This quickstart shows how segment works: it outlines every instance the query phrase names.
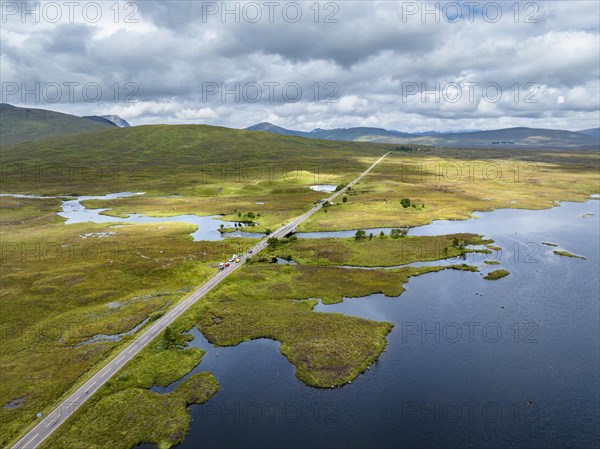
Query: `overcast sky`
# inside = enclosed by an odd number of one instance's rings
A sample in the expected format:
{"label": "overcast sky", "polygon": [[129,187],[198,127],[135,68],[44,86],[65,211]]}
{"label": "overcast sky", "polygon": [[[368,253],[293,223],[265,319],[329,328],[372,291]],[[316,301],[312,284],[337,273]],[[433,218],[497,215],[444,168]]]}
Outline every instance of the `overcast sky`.
{"label": "overcast sky", "polygon": [[177,1],[122,3],[115,7],[113,2],[2,2],[0,75],[3,102],[46,108],[79,115],[118,114],[134,125],[157,123],[200,123],[240,128],[264,121],[295,129],[371,126],[404,131],[483,129],[524,126],[577,130],[599,126],[600,114],[600,1],[591,1],[487,2],[209,2]]}

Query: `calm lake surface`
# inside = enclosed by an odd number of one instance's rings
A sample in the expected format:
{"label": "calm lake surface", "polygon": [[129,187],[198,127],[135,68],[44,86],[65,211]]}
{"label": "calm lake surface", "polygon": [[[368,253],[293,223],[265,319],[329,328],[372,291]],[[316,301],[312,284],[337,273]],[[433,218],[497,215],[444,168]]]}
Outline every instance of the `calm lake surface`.
{"label": "calm lake surface", "polygon": [[[482,214],[479,220],[440,222],[410,230],[413,235],[458,232],[481,233],[494,239],[503,249],[497,256],[502,266],[482,265],[483,273],[500,268],[509,269],[510,276],[496,281],[482,280],[483,274],[448,270],[412,278],[402,296],[390,299],[381,295],[349,299],[337,305],[316,305],[318,313],[342,313],[396,324],[388,338],[388,348],[374,365],[350,384],[338,389],[316,389],[305,386],[294,375],[295,368],[279,352],[279,343],[262,339],[224,348],[214,347],[195,329],[193,345],[208,351],[194,372],[213,371],[222,389],[206,404],[190,407],[193,421],[185,442],[177,448],[385,448],[478,448],[482,447],[503,448],[587,448],[598,447],[600,402],[600,308],[599,257],[600,201],[581,203],[563,203],[561,207],[543,211],[503,210]],[[542,241],[557,244],[558,248],[583,256],[586,260],[558,256]],[[482,255],[478,254],[466,262],[480,266]],[[155,391],[169,391],[178,383]]]}

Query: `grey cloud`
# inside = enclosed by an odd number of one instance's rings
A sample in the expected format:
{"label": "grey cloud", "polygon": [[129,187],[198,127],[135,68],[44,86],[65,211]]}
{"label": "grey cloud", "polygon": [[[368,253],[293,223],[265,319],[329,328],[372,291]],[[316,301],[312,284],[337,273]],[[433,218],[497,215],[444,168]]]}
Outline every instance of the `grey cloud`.
{"label": "grey cloud", "polygon": [[[399,3],[339,2],[338,23],[314,23],[308,3],[302,3],[304,18],[295,24],[283,20],[235,23],[210,16],[203,22],[200,2],[138,2],[140,23],[131,25],[108,23],[44,24],[44,27],[14,21],[2,26],[2,64],[0,71],[3,81],[55,81],[98,82],[107,89],[115,82],[138,84],[137,104],[111,103],[110,97],[99,103],[52,104],[46,107],[86,113],[118,113],[135,123],[206,123],[240,127],[265,120],[300,130],[314,127],[377,126],[407,130],[411,126],[429,129],[507,124],[538,125],[540,120],[560,120],[573,129],[597,126],[600,66],[598,2],[544,2],[537,24],[526,24],[507,19],[493,25],[482,20],[454,24],[401,20]],[[471,103],[450,104],[443,101],[431,105],[418,100],[402,101],[402,82],[425,83],[427,87],[454,82],[499,83],[505,91],[505,98],[495,106],[480,107],[480,97]],[[226,83],[230,89],[235,83],[296,82],[304,88],[301,100],[292,104],[278,90],[273,102],[264,97],[256,103],[214,95],[202,102],[202,86],[204,82]],[[510,86],[530,82],[542,85],[537,104],[508,101]],[[318,82],[321,89],[326,82],[336,83],[338,104],[315,103],[310,87]]]}
{"label": "grey cloud", "polygon": [[88,43],[92,34],[92,29],[86,25],[73,23],[75,24],[62,24],[57,26],[50,34],[46,36],[46,40],[43,45],[44,49],[51,54],[63,53],[76,54],[79,56],[85,56]]}

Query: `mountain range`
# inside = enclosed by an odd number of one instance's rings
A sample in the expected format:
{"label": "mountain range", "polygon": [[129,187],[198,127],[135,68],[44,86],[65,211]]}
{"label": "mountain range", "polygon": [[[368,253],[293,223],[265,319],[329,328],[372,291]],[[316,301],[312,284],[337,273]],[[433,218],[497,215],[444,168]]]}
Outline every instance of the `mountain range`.
{"label": "mountain range", "polygon": [[[561,130],[522,127],[480,131],[463,131],[441,133],[434,131],[411,133],[372,127],[363,127],[328,129],[318,129],[308,132],[287,129],[266,122],[245,128],[251,131],[261,131],[286,136],[293,136],[324,140],[416,145],[455,148],[498,148],[564,150],[598,150],[600,146],[600,128],[588,129],[576,132]],[[130,127],[129,123],[117,115],[86,116],[81,117],[49,110],[18,107],[3,102],[0,106],[0,144],[10,144],[40,139],[45,137],[60,136],[118,127]]]}
{"label": "mountain range", "polygon": [[328,130],[318,129],[308,132],[291,130],[280,127],[267,122],[263,122],[246,128],[246,130],[271,132],[277,134],[299,136],[315,139],[368,142],[418,145],[457,148],[497,148],[598,150],[600,145],[600,127],[576,132],[564,130],[519,127],[484,131],[467,131],[440,133],[433,131],[418,133],[409,133],[379,128],[365,127],[341,128]]}

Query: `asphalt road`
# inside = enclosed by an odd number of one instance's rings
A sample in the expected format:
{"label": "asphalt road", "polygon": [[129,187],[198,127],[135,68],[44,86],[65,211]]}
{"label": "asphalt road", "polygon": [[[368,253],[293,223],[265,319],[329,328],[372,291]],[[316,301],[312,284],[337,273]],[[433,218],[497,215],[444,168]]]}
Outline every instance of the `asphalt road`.
{"label": "asphalt road", "polygon": [[[237,269],[250,257],[255,255],[266,247],[268,238],[274,237],[281,238],[294,231],[297,226],[321,208],[323,204],[319,203],[304,214],[278,229],[251,248],[252,254],[246,253],[240,257],[240,263],[233,263],[228,267],[220,271],[183,301],[171,309],[148,328],[103,368],[79,388],[43,419],[19,441],[14,445],[12,449],[32,449],[38,446],[90,397],[105,383],[168,326],[192,306],[196,302]],[[358,177],[344,188],[331,195],[326,201],[332,201],[358,182],[390,153],[388,152],[380,158]]]}

